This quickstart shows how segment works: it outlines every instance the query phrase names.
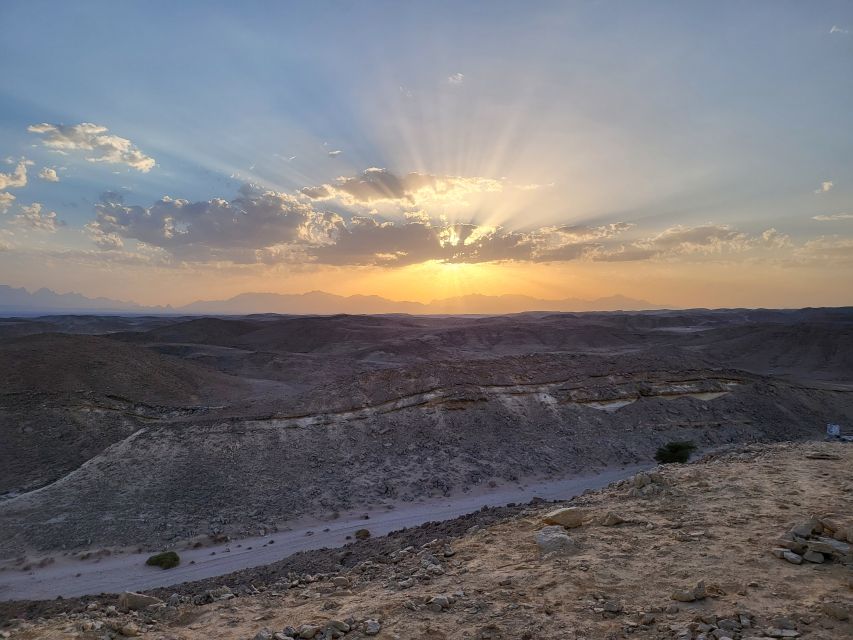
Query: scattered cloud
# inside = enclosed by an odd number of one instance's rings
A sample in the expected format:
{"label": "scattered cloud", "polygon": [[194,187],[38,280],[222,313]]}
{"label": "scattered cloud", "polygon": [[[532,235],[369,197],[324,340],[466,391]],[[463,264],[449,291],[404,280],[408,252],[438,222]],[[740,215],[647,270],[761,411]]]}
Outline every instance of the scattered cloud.
{"label": "scattered cloud", "polygon": [[823,181],[818,189],[813,192],[816,194],[820,194],[829,192],[834,186],[833,181]]}
{"label": "scattered cloud", "polygon": [[778,232],[775,228],[771,228],[764,231],[761,236],[761,241],[765,247],[773,249],[779,249],[788,248],[794,246],[789,235]]}
{"label": "scattered cloud", "polygon": [[447,81],[452,85],[459,85],[463,84],[466,76],[462,73],[457,72],[447,77]]}
{"label": "scattered cloud", "polygon": [[117,246],[121,238],[134,239],[165,250],[178,260],[195,261],[229,260],[238,262],[255,261],[255,251],[273,245],[321,241],[326,234],[325,228],[334,215],[317,212],[296,196],[264,190],[252,185],[243,185],[238,197],[231,201],[220,199],[196,202],[165,197],[148,207],[126,205],[117,193],[105,193],[96,207],[96,219],[85,228],[100,247]]}
{"label": "scattered cloud", "polygon": [[342,154],[342,151],[340,150],[331,150],[333,151],[329,151],[328,154],[331,157],[336,157]]}
{"label": "scattered cloud", "polygon": [[6,213],[10,209],[15,197],[13,194],[6,192],[0,192],[0,214]]}
{"label": "scattered cloud", "polygon": [[806,242],[793,253],[798,261],[810,264],[834,264],[853,265],[853,238],[843,237],[835,235],[832,236],[823,236]]}
{"label": "scattered cloud", "polygon": [[39,178],[45,181],[50,182],[59,182],[60,180],[55,169],[46,167],[44,167],[38,174]]}
{"label": "scattered cloud", "polygon": [[52,211],[44,211],[43,206],[39,203],[34,203],[28,206],[21,206],[20,211],[13,221],[14,224],[31,229],[53,233],[63,223],[57,219],[57,214]]}
{"label": "scattered cloud", "polygon": [[42,144],[51,149],[64,154],[73,151],[82,151],[89,162],[102,162],[112,164],[123,164],[144,173],[149,172],[155,165],[155,160],[141,151],[127,139],[107,133],[107,127],[90,123],[71,125],[42,123],[29,126],[28,131],[42,136]]}
{"label": "scattered cloud", "polygon": [[8,173],[4,173],[0,172],[0,190],[5,190],[11,188],[20,188],[27,185],[28,178],[27,173],[27,165],[32,164],[25,160],[18,160],[14,170]]}
{"label": "scattered cloud", "polygon": [[825,214],[813,216],[813,220],[824,222],[840,221],[845,220],[849,220],[853,219],[853,213],[840,213],[836,214]]}
{"label": "scattered cloud", "polygon": [[850,30],[843,28],[842,28],[836,25],[833,25],[829,31],[830,34],[848,34]]}

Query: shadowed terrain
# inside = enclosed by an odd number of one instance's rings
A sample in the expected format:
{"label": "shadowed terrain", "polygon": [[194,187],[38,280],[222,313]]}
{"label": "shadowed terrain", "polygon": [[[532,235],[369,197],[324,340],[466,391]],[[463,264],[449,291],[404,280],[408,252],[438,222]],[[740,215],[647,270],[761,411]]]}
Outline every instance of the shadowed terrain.
{"label": "shadowed terrain", "polygon": [[115,317],[49,316],[0,322],[0,431],[5,445],[0,453],[0,554],[7,558],[23,552],[126,544],[157,548],[205,534],[258,535],[304,516],[332,519],[341,511],[381,507],[649,461],[659,445],[672,440],[694,440],[702,449],[735,442],[807,439],[821,436],[827,422],[849,421],[853,415],[853,312],[847,308],[790,311],[747,310],[577,314],[537,313],[490,317],[375,316]]}

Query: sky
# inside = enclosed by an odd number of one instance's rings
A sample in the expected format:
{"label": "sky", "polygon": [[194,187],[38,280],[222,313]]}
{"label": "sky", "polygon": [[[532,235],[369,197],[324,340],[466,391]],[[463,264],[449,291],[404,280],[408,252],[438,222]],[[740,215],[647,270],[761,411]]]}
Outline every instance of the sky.
{"label": "sky", "polygon": [[682,307],[788,307],[853,305],[853,2],[653,2],[474,2],[57,2],[5,0],[0,9],[0,284],[164,305],[225,298],[244,292],[368,294],[423,302],[462,294],[524,294],[548,299],[621,295]]}

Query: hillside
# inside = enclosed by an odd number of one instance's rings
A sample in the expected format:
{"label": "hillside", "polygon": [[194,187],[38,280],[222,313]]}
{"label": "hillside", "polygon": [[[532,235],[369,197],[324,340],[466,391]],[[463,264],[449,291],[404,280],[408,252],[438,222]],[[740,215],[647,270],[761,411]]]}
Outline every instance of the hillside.
{"label": "hillside", "polygon": [[[307,552],[270,566],[151,592],[164,603],[144,611],[108,613],[114,595],[40,603],[7,603],[1,610],[7,617],[43,615],[45,619],[15,622],[8,628],[21,640],[64,638],[71,632],[88,639],[109,629],[156,638],[245,640],[283,638],[488,639],[534,638],[803,638],[822,640],[849,638],[853,632],[853,557],[848,540],[853,542],[853,487],[847,471],[853,466],[853,447],[847,444],[789,444],[737,446],[688,465],[668,465],[559,504],[535,504],[482,512],[453,521],[429,525],[351,544],[344,549]],[[548,532],[546,514],[564,505],[575,507],[582,517],[582,525]],[[780,544],[808,544],[824,552],[794,564],[775,555]],[[803,542],[799,543],[789,533],[795,526]],[[552,536],[544,543],[543,530]]]}

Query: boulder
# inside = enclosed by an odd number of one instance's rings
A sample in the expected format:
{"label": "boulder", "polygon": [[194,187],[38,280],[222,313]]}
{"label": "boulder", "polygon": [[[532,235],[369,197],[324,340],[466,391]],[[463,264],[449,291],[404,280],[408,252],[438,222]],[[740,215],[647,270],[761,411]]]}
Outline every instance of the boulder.
{"label": "boulder", "polygon": [[558,509],[550,512],[545,515],[542,520],[545,525],[558,525],[567,528],[575,528],[581,526],[588,513],[585,509],[574,507],[567,507]]}
{"label": "boulder", "polygon": [[123,610],[141,610],[153,605],[159,605],[164,603],[158,598],[134,592],[125,592],[119,595],[118,602],[119,608]]}
{"label": "boulder", "polygon": [[547,526],[537,531],[535,537],[541,553],[547,555],[557,553],[573,553],[577,551],[578,547],[575,541],[566,534],[562,526]]}
{"label": "boulder", "polygon": [[619,515],[609,510],[601,520],[601,525],[607,527],[611,526],[615,526],[625,522],[625,519]]}
{"label": "boulder", "polygon": [[671,596],[671,599],[681,602],[691,602],[705,598],[707,594],[704,581],[700,581],[693,589],[679,589],[674,591]]}

